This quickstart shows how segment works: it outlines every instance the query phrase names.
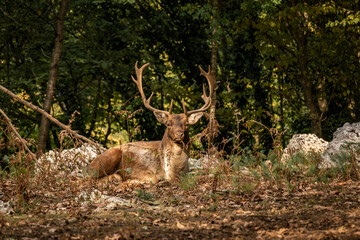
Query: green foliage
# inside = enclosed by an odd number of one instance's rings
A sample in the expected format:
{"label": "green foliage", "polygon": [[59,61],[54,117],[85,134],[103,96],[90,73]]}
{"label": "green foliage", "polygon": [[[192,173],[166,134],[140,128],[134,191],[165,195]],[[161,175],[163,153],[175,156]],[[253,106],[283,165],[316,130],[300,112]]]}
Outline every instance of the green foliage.
{"label": "green foliage", "polygon": [[[274,147],[272,134],[260,126],[249,126],[248,119],[260,122],[269,129],[275,129],[279,132],[287,131],[279,142],[280,148],[293,133],[308,133],[314,131],[311,121],[310,102],[319,115],[324,138],[330,141],[333,131],[345,122],[357,121],[360,113],[359,75],[359,57],[357,51],[360,41],[358,37],[360,17],[357,1],[329,1],[313,2],[268,0],[264,1],[220,1],[218,8],[214,8],[210,1],[139,1],[127,0],[105,1],[76,1],[71,1],[65,20],[65,31],[52,114],[62,122],[68,124],[79,133],[109,146],[125,141],[161,139],[165,127],[158,123],[149,110],[133,113],[144,106],[135,85],[131,80],[136,60],[140,64],[151,62],[150,66],[144,73],[144,89],[147,96],[154,92],[152,103],[156,108],[168,109],[170,100],[174,99],[176,112],[182,112],[181,99],[184,98],[188,109],[194,109],[202,106],[201,91],[205,79],[199,75],[199,65],[205,68],[210,62],[212,39],[218,43],[217,82],[217,118],[221,127],[217,142],[230,139],[223,149],[230,153],[235,148],[235,154],[247,147],[252,150],[267,152]],[[4,0],[0,4],[0,83],[36,106],[42,106],[48,78],[54,37],[54,27],[59,1]],[[12,100],[5,94],[0,94],[0,106],[10,117],[22,136],[37,140],[40,115]],[[59,127],[51,125],[49,148],[59,146]],[[205,119],[189,130],[191,135],[204,129],[207,123]],[[311,100],[305,93],[304,88],[310,84]],[[8,156],[12,153],[1,150],[1,156]],[[206,151],[206,142],[199,148]]]}
{"label": "green foliage", "polygon": [[211,212],[215,212],[216,211],[218,207],[218,204],[215,200],[215,202],[209,206],[207,210]]}
{"label": "green foliage", "polygon": [[181,188],[187,191],[192,189],[196,186],[197,182],[197,176],[193,174],[189,173],[185,174],[183,174],[180,176],[179,183],[178,183]]}
{"label": "green foliage", "polygon": [[232,186],[235,190],[237,193],[252,194],[256,188],[257,183],[251,182],[243,181],[240,176],[234,175],[232,177]]}
{"label": "green foliage", "polygon": [[[355,8],[354,3],[347,2],[326,2],[322,5],[316,4],[305,4],[300,1],[291,2],[273,3],[277,6],[265,14],[255,23],[257,28],[255,45],[262,55],[264,69],[271,72],[270,81],[277,85],[268,85],[273,89],[277,88],[280,94],[276,97],[281,104],[275,106],[275,112],[281,112],[280,117],[289,120],[281,123],[294,131],[309,132],[303,124],[292,124],[304,122],[313,113],[318,112],[322,117],[326,116],[331,117],[335,114],[343,114],[343,118],[337,118],[339,122],[344,123],[345,119],[351,119],[355,112],[355,108],[346,106],[352,106],[351,102],[355,100],[356,96],[347,86],[354,81],[358,73],[353,66],[358,65],[356,54],[351,49],[358,44],[356,39],[351,37],[358,28],[343,28],[346,24],[339,25],[334,23],[338,21],[345,22],[350,25],[354,23],[348,20],[348,15],[353,10],[346,10]],[[301,109],[303,105],[302,97],[306,102],[308,97],[305,93],[305,82],[312,85],[312,99],[316,99],[315,108],[309,113],[311,103],[306,103],[307,109]],[[326,139],[330,139],[334,123],[328,124],[324,120],[323,127]],[[336,107],[340,103],[342,107]],[[286,106],[287,111],[282,110]],[[353,16],[349,18],[357,18]]]}
{"label": "green foliage", "polygon": [[[299,183],[319,181],[320,177],[323,173],[319,170],[318,166],[321,160],[320,156],[313,154],[305,155],[301,153],[292,156],[284,159],[279,159],[277,154],[271,152],[267,155],[260,152],[244,151],[243,154],[237,156],[233,156],[232,160],[233,164],[233,169],[232,180],[234,189],[238,192],[247,193],[252,193],[260,182],[266,182],[273,186],[280,186],[284,184],[288,186],[289,190],[297,188]],[[253,176],[256,181],[248,182],[246,181],[244,176]]]}
{"label": "green foliage", "polygon": [[249,151],[245,151],[241,154],[232,156],[231,160],[233,164],[230,177],[232,182],[232,187],[236,193],[250,194],[257,189],[260,185],[265,184],[272,187],[285,188],[290,192],[296,191],[304,185],[316,182],[321,184],[325,184],[334,179],[353,180],[360,180],[360,170],[358,161],[356,158],[359,145],[357,143],[356,146],[352,145],[343,151],[333,156],[334,165],[326,168],[320,155],[313,153],[306,154],[302,153],[298,153],[291,156],[280,159],[272,152],[266,155],[262,153]]}
{"label": "green foliage", "polygon": [[153,199],[153,195],[145,190],[143,189],[136,189],[137,193],[137,197],[140,199],[144,200],[149,201]]}
{"label": "green foliage", "polygon": [[344,179],[348,179],[359,180],[360,178],[360,172],[359,163],[357,157],[359,155],[360,149],[360,144],[358,143],[347,143],[349,144],[342,145],[340,149],[339,148],[339,152],[332,156],[331,155],[331,159],[335,164],[336,165],[332,167],[331,172],[332,175],[339,175],[343,177]]}

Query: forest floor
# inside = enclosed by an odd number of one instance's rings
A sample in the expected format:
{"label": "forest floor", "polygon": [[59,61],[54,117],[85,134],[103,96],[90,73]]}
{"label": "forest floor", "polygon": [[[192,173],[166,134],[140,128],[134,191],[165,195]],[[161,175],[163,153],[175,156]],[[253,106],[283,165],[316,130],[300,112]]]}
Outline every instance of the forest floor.
{"label": "forest floor", "polygon": [[[164,182],[153,184],[130,183],[115,181],[96,181],[74,178],[68,178],[60,184],[52,185],[48,182],[36,183],[28,194],[28,203],[10,215],[0,215],[0,239],[6,239],[360,239],[360,181],[332,180],[326,183],[300,183],[291,190],[288,186],[269,183],[255,182],[242,178],[242,184],[236,189],[229,177],[218,178],[212,174],[200,174],[174,183]],[[4,197],[16,197],[17,183],[11,180],[2,180],[1,185]],[[108,203],[100,199],[108,199]]]}

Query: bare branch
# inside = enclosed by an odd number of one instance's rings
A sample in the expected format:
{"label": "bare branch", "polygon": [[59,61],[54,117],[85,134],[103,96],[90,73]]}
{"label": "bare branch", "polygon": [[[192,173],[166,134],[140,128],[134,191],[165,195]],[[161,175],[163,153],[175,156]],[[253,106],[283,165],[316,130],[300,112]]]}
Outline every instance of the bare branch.
{"label": "bare branch", "polygon": [[23,145],[26,150],[27,151],[28,151],[31,156],[34,160],[36,159],[36,155],[27,147],[27,143],[26,142],[20,135],[17,131],[16,129],[9,118],[2,109],[0,109],[0,113],[2,114],[5,119],[7,123],[18,138]]}
{"label": "bare branch", "polygon": [[1,85],[0,86],[0,90],[4,92],[16,100],[22,103],[28,107],[40,113],[45,116],[51,121],[57,125],[64,129],[75,137],[90,143],[95,144],[95,142],[79,134],[75,131],[71,130],[70,127],[62,123],[56,119],[48,113],[42,109],[30,103],[19,97],[15,94],[6,88]]}

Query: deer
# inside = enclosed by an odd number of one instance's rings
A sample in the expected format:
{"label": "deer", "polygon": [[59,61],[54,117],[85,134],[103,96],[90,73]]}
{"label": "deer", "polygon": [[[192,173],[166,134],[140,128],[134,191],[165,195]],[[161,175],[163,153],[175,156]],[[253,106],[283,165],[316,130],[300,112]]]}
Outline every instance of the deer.
{"label": "deer", "polygon": [[206,93],[205,84],[203,86],[203,93],[202,98],[205,103],[201,108],[189,111],[186,108],[184,98],[182,102],[183,113],[177,114],[173,113],[173,98],[171,101],[169,111],[162,110],[152,107],[150,103],[153,96],[154,92],[147,99],[143,90],[142,79],[143,71],[150,63],[145,63],[142,67],[138,68],[138,61],[135,65],[136,79],[131,75],[133,81],[137,86],[144,105],[147,109],[153,112],[158,122],[167,126],[161,141],[142,141],[126,143],[109,149],[95,158],[88,166],[88,171],[93,172],[93,176],[97,178],[102,178],[113,174],[118,173],[123,181],[130,179],[156,183],[162,179],[167,181],[171,181],[178,178],[180,174],[189,172],[190,141],[188,126],[197,123],[204,113],[210,106],[213,89],[214,76],[211,72],[210,65],[207,73],[199,66],[201,75],[205,77],[209,86],[209,97]]}

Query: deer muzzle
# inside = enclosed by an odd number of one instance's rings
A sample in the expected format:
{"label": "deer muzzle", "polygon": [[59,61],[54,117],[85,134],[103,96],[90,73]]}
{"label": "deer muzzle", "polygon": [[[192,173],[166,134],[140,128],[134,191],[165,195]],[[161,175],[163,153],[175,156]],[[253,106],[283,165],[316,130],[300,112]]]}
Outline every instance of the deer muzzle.
{"label": "deer muzzle", "polygon": [[184,132],[179,130],[180,131],[176,131],[174,135],[175,141],[182,141],[184,138]]}

